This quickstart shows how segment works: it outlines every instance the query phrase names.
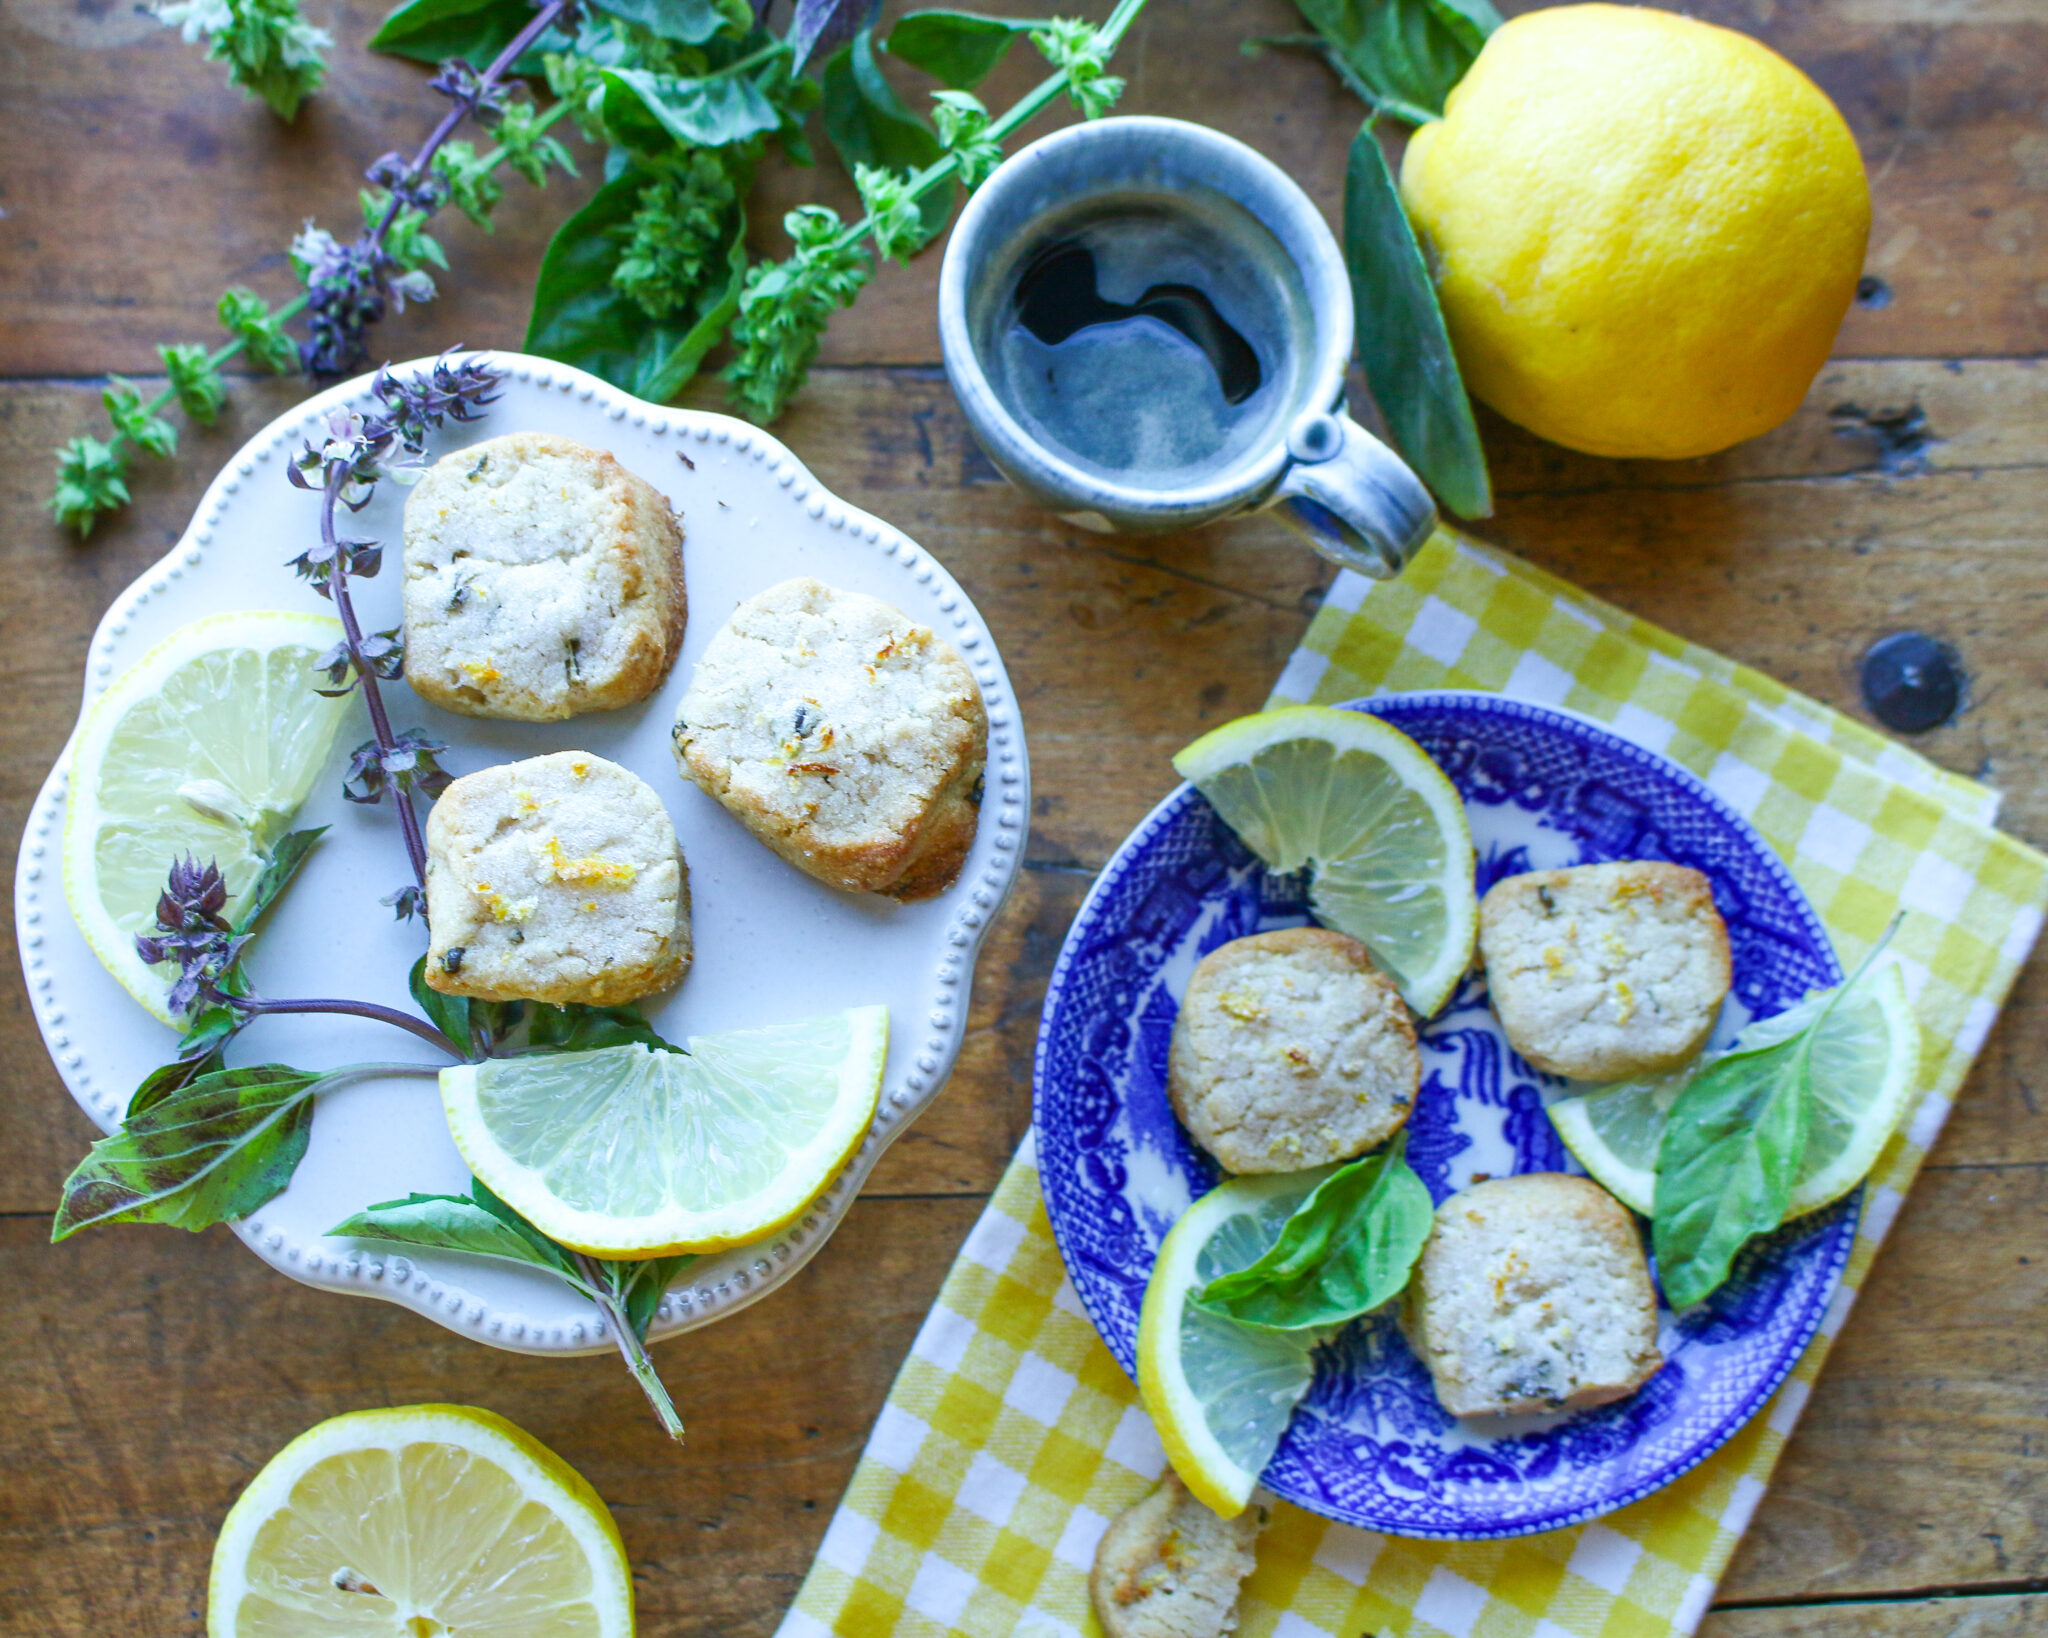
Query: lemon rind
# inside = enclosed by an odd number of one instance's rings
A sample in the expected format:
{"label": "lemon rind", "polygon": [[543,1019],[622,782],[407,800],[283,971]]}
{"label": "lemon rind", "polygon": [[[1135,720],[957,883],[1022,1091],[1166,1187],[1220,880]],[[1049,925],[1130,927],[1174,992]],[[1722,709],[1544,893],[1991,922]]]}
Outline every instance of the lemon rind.
{"label": "lemon rind", "polygon": [[[1801,1181],[1793,1190],[1784,1221],[1811,1213],[1845,1196],[1867,1176],[1896,1132],[1916,1091],[1922,1034],[1895,962],[1880,967],[1869,979],[1889,1036],[1886,1079],[1859,1126],[1859,1140],[1847,1146],[1827,1169]],[[1558,1136],[1591,1177],[1624,1205],[1646,1217],[1653,1214],[1655,1171],[1627,1163],[1599,1138],[1590,1121],[1590,1106],[1603,1094],[1597,1090],[1555,1102],[1547,1109]]]}
{"label": "lemon rind", "polygon": [[[885,1006],[847,1008],[851,1035],[839,1068],[840,1082],[830,1118],[813,1139],[789,1158],[781,1176],[801,1179],[796,1194],[776,1200],[772,1215],[743,1216],[744,1202],[728,1203],[709,1213],[678,1209],[629,1220],[563,1204],[535,1171],[505,1153],[481,1117],[475,1098],[476,1065],[456,1065],[441,1071],[440,1085],[451,1134],[470,1171],[530,1223],[566,1247],[600,1257],[632,1258],[711,1253],[756,1243],[790,1226],[824,1194],[868,1134],[878,1102],[888,1043],[888,1013]],[[605,1231],[626,1223],[645,1225],[641,1233],[620,1236]]]}
{"label": "lemon rind", "polygon": [[477,1452],[511,1476],[531,1503],[553,1492],[571,1505],[549,1507],[581,1546],[592,1569],[592,1601],[604,1623],[601,1638],[631,1638],[635,1626],[630,1565],[615,1519],[593,1486],[558,1454],[508,1419],[483,1408],[441,1403],[361,1410],[330,1418],[296,1437],[268,1461],[237,1499],[220,1527],[208,1577],[208,1638],[235,1638],[235,1616],[248,1583],[246,1568],[262,1526],[287,1505],[293,1488],[317,1462],[348,1451],[445,1441]]}
{"label": "lemon rind", "polygon": [[1621,1160],[1609,1147],[1599,1141],[1591,1126],[1587,1105],[1601,1094],[1595,1092],[1562,1100],[1548,1107],[1549,1117],[1561,1140],[1591,1178],[1623,1205],[1647,1218],[1653,1212],[1655,1171],[1636,1167]]}
{"label": "lemon rind", "polygon": [[1177,773],[1199,788],[1204,780],[1274,745],[1299,738],[1323,739],[1342,748],[1378,756],[1401,771],[1404,784],[1428,804],[1450,844],[1441,883],[1450,917],[1440,958],[1431,967],[1401,984],[1404,998],[1418,1016],[1427,1020],[1443,1007],[1471,967],[1477,944],[1476,856],[1464,803],[1448,776],[1410,736],[1373,714],[1318,705],[1289,705],[1238,719],[1200,736],[1172,759]]}
{"label": "lemon rind", "polygon": [[[1232,1179],[1195,1202],[1167,1234],[1150,1276],[1141,1309],[1137,1353],[1139,1394],[1176,1474],[1203,1503],[1224,1518],[1236,1517],[1246,1506],[1259,1478],[1232,1459],[1214,1436],[1179,1367],[1179,1349],[1166,1344],[1178,1337],[1187,1294],[1194,1282],[1196,1258],[1212,1236],[1214,1221],[1234,1213],[1242,1202],[1301,1187],[1299,1174],[1279,1174],[1269,1177]],[[1192,1417],[1181,1414],[1183,1405],[1193,1411]]]}
{"label": "lemon rind", "polygon": [[228,646],[261,647],[262,642],[212,643],[201,640],[207,631],[225,629],[243,633],[281,623],[294,629],[289,636],[277,635],[267,645],[273,649],[300,637],[320,650],[331,646],[343,632],[340,620],[306,610],[221,611],[192,621],[169,633],[109,684],[87,708],[65,753],[66,799],[61,847],[63,892],[80,935],[104,968],[154,1019],[176,1029],[183,1023],[165,1004],[171,984],[141,962],[129,940],[105,917],[85,882],[92,867],[90,823],[100,813],[97,803],[81,803],[77,771],[84,756],[97,763],[118,720],[135,700],[191,657]]}
{"label": "lemon rind", "polygon": [[1894,961],[1881,967],[1870,976],[1881,1011],[1891,1035],[1886,1082],[1869,1107],[1882,1112],[1882,1120],[1868,1119],[1859,1125],[1859,1141],[1848,1145],[1828,1169],[1802,1181],[1794,1188],[1786,1220],[1823,1208],[1853,1190],[1872,1170],[1897,1131],[1918,1089],[1923,1034],[1905,990],[1902,972]]}

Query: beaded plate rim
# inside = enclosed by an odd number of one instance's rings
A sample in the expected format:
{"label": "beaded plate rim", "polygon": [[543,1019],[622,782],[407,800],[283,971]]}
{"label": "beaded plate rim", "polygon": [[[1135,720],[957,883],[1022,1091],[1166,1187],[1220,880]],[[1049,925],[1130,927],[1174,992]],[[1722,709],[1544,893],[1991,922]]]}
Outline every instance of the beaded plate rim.
{"label": "beaded plate rim", "polygon": [[[976,955],[1021,874],[1031,805],[1028,755],[1015,695],[992,633],[974,604],[939,560],[896,527],[838,497],[774,436],[746,421],[709,411],[652,405],[579,369],[530,355],[482,348],[472,353],[506,372],[505,393],[561,394],[655,437],[726,448],[762,467],[805,524],[893,564],[902,574],[902,606],[944,633],[964,657],[981,688],[989,722],[987,800],[968,861],[941,899],[952,907],[924,988],[930,1005],[913,1032],[909,1018],[890,1020],[907,1048],[882,1088],[874,1120],[861,1147],[798,1222],[758,1244],[707,1256],[679,1275],[649,1328],[652,1342],[734,1314],[782,1285],[813,1257],[838,1226],[874,1165],[945,1086],[964,1040]],[[585,1319],[546,1318],[482,1299],[464,1277],[477,1261],[454,1253],[375,1248],[372,1242],[334,1242],[354,1249],[338,1253],[286,1239],[258,1213],[229,1227],[271,1267],[317,1289],[378,1298],[415,1310],[461,1336],[512,1352],[549,1356],[606,1352],[614,1345],[594,1307],[570,1297]],[[129,628],[151,598],[233,546],[233,507],[247,480],[265,472],[281,480],[284,456],[323,424],[330,410],[367,404],[374,375],[365,374],[302,401],[251,437],[212,480],[177,544],[112,599],[89,644],[80,716],[139,650]],[[46,1049],[73,1100],[102,1132],[118,1125],[130,1091],[96,1081],[91,1033],[71,1025],[60,978],[45,954],[47,917],[70,918],[59,878],[65,775],[75,726],[31,805],[17,857],[14,917],[25,985]],[[420,371],[436,362],[429,356],[390,366],[397,375]]]}

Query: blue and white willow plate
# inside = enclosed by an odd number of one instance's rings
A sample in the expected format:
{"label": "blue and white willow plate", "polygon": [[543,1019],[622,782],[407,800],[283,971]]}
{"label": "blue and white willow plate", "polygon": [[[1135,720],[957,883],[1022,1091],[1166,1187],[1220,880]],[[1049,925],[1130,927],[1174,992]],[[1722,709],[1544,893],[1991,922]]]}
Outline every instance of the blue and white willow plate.
{"label": "blue and white willow plate", "polygon": [[[1628,1400],[1584,1412],[1460,1422],[1442,1410],[1389,1310],[1352,1324],[1318,1352],[1316,1378],[1262,1480],[1275,1494],[1333,1519],[1394,1535],[1451,1539],[1506,1537],[1569,1526],[1637,1501],[1702,1462],[1765,1405],[1821,1322],[1851,1249],[1861,1192],[1751,1245],[1714,1299],[1681,1319],[1659,1311],[1664,1367]],[[1178,1127],[1165,1094],[1168,1045],[1180,995],[1197,960],[1231,938],[1309,921],[1303,878],[1268,874],[1193,788],[1183,784],[1148,816],[1110,861],[1069,932],[1047,994],[1036,1055],[1035,1122],[1045,1197],[1058,1244],[1087,1311],[1117,1360],[1133,1374],[1141,1300],[1161,1242],[1177,1217],[1221,1175]],[[1715,1042],[1842,976],[1818,917],[1768,845],[1715,795],[1678,766],[1581,717],[1488,694],[1436,691],[1355,703],[1408,733],[1439,763],[1467,803],[1482,891],[1508,873],[1617,859],[1665,859],[1705,871],[1729,930],[1735,982]],[[1476,972],[1421,1033],[1425,1081],[1409,1127],[1408,1158],[1437,1201],[1485,1175],[1579,1169],[1542,1111],[1568,1084],[1533,1071],[1508,1048]]]}

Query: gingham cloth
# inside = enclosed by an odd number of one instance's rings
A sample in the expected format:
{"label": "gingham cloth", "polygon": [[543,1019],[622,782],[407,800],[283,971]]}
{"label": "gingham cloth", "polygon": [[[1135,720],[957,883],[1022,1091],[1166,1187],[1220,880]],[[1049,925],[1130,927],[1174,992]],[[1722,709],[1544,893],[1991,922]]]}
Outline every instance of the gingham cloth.
{"label": "gingham cloth", "polygon": [[[2048,894],[2048,859],[1989,828],[1997,797],[1782,686],[1601,603],[1503,553],[1442,533],[1395,583],[1340,576],[1275,690],[1275,704],[1445,686],[1483,688],[1583,711],[1686,766],[1746,815],[1787,861],[1852,966],[1901,906],[1909,911],[1894,944],[1926,1036],[1920,1102],[1877,1163],[1845,1281],[1818,1335],[1768,1408],[1708,1461],[1651,1498],[1585,1526],[1502,1542],[1436,1543],[1377,1536],[1277,1504],[1242,1599],[1240,1632],[1253,1637],[1661,1638],[1694,1631],[1896,1212],[2038,932]],[[954,1265],[893,1389],[779,1638],[1096,1634],[1085,1582],[1108,1519],[1149,1491],[1165,1467],[1162,1449],[1128,1380],[1092,1331],[1053,1244],[1027,1139]]]}

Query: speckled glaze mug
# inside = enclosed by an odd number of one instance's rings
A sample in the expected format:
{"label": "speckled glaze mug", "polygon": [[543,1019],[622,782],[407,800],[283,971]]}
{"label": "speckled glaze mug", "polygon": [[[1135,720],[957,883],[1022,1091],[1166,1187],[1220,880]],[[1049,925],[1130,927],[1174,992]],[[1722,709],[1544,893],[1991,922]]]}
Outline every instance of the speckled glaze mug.
{"label": "speckled glaze mug", "polygon": [[[940,331],[947,375],[978,441],[1009,480],[1066,521],[1101,532],[1151,533],[1188,528],[1268,506],[1326,558],[1376,577],[1396,575],[1434,530],[1437,510],[1407,465],[1344,412],[1344,375],[1354,341],[1354,311],[1347,271],[1334,237],[1307,195],[1275,165],[1242,143],[1200,125],[1155,117],[1124,117],[1079,124],[1045,137],[1006,161],[972,197],[953,231],[940,277]],[[1082,273],[1084,312],[1048,332],[1064,342],[1102,313],[1118,318],[1161,311],[1195,345],[1221,333],[1221,347],[1248,345],[1204,292],[1210,283],[1226,293],[1243,292],[1237,311],[1268,314],[1250,327],[1259,353],[1257,416],[1243,419],[1209,465],[1149,474],[1091,460],[1034,419],[1015,341],[1033,273],[1107,223],[1117,230],[1132,215],[1162,222],[1160,281],[1142,267],[1144,248],[1121,251],[1127,266],[1110,265],[1111,298],[1097,296],[1092,251]],[[1067,355],[1041,349],[1029,355],[1049,384]],[[1161,389],[1159,401],[1196,414],[1191,389]],[[1096,357],[1113,394],[1115,365]]]}

